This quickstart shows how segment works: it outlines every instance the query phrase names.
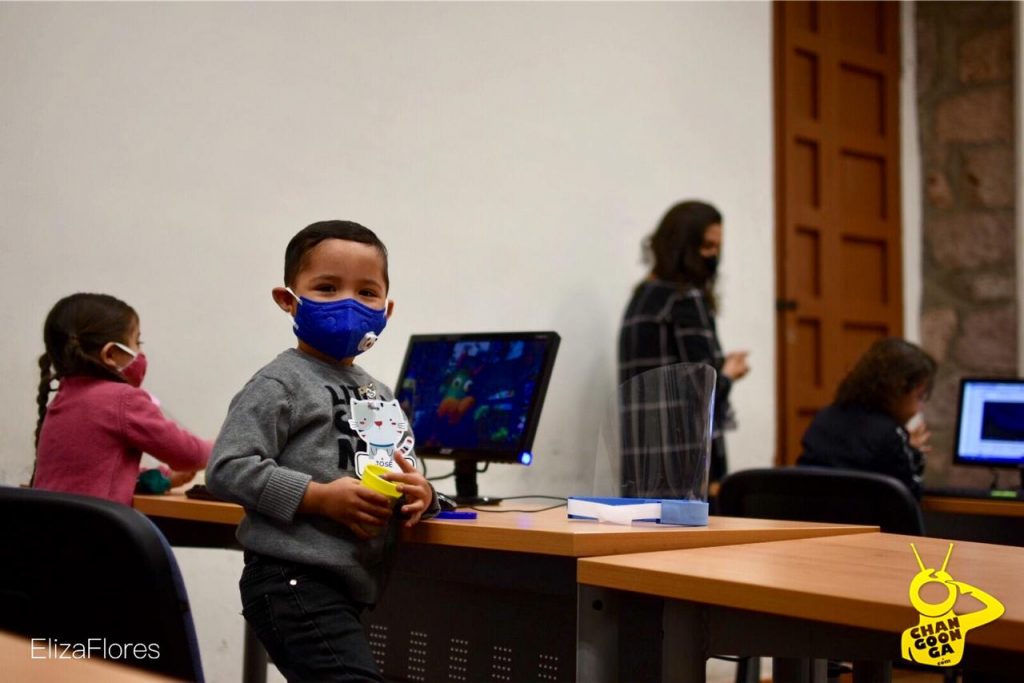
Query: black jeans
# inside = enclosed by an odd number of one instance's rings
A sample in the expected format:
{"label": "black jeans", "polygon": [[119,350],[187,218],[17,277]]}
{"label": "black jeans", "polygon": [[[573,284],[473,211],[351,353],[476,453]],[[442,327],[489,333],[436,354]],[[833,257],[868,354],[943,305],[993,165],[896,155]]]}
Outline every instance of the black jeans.
{"label": "black jeans", "polygon": [[273,662],[290,683],[383,681],[359,618],[366,606],[351,599],[338,578],[322,569],[279,560],[246,551],[246,562],[240,582],[243,614],[266,649]]}

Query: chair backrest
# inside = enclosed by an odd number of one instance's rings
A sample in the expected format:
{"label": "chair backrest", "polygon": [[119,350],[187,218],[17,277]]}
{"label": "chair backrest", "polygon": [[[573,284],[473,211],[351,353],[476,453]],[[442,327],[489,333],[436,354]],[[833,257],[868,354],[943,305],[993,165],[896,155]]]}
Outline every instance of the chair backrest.
{"label": "chair backrest", "polygon": [[717,498],[717,513],[725,516],[752,517],[787,520],[876,525],[884,532],[918,535],[925,533],[919,504],[900,481],[887,475],[853,470],[802,466],[744,470],[728,475],[721,483]]}
{"label": "chair backrest", "polygon": [[130,507],[92,497],[0,486],[0,548],[4,548],[0,569],[0,629],[35,639],[48,639],[70,645],[96,646],[90,657],[102,657],[180,679],[202,682],[203,678],[194,627],[186,593],[174,556],[162,534],[147,518]]}

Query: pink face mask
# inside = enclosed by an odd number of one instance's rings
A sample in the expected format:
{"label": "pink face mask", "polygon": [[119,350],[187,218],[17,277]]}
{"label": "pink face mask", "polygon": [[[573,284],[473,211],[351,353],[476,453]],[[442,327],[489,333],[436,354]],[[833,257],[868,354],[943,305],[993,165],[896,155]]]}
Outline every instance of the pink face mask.
{"label": "pink face mask", "polygon": [[130,384],[136,387],[140,387],[144,379],[148,366],[145,354],[141,352],[135,352],[124,344],[114,342],[115,346],[131,355],[133,359],[125,366],[118,371],[121,376]]}

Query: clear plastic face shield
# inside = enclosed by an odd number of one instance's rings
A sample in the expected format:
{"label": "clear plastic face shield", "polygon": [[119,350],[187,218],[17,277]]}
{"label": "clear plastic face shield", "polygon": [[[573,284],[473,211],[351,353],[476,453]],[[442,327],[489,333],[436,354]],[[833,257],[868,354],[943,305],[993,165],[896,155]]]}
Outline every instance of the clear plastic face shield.
{"label": "clear plastic face shield", "polygon": [[681,363],[647,371],[632,378],[619,387],[614,414],[606,418],[598,444],[598,457],[594,480],[595,494],[634,498],[666,498],[707,501],[716,374],[711,366],[701,363]]}

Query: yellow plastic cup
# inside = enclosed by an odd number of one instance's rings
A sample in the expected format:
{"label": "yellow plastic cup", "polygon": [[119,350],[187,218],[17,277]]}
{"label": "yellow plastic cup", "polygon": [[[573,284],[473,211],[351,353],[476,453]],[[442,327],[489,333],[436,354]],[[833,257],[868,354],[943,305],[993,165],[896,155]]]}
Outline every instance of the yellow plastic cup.
{"label": "yellow plastic cup", "polygon": [[[388,468],[372,463],[366,465],[361,482],[365,486],[391,499],[392,509],[396,506],[402,495],[394,483],[383,479],[381,475],[393,472]],[[385,528],[380,526],[366,525],[360,525],[363,530],[373,536],[377,535]]]}

